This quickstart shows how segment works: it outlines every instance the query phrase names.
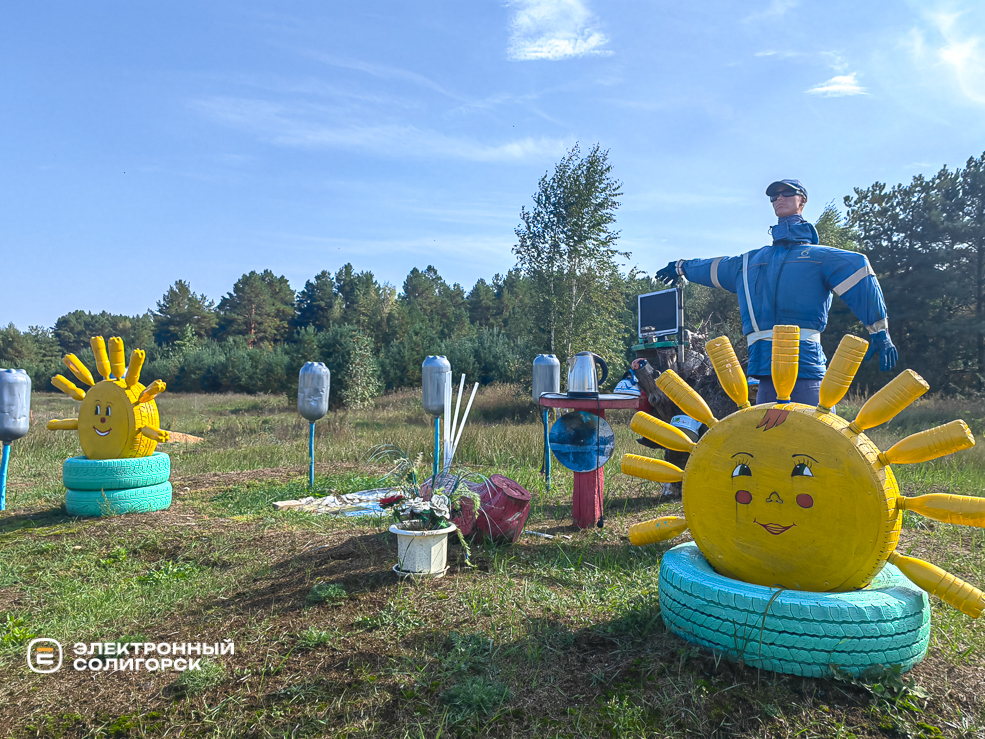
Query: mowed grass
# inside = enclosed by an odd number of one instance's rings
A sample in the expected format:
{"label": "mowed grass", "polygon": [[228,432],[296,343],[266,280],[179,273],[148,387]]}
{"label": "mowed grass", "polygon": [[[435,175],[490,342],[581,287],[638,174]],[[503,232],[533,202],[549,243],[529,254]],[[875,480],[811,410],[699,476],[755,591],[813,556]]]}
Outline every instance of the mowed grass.
{"label": "mowed grass", "polygon": [[[540,475],[543,435],[539,414],[526,396],[511,387],[482,388],[466,427],[456,462],[482,474],[504,473],[534,493],[527,529],[556,535],[552,540],[525,536],[514,546],[475,544],[472,568],[453,543],[449,576],[408,584],[391,573],[396,547],[383,519],[336,518],[273,510],[272,501],[307,495],[307,425],[286,398],[257,396],[160,396],[163,426],[206,438],[199,445],[170,445],[176,501],[168,511],[93,519],[66,518],[60,464],[80,451],[74,434],[44,430],[47,419],[74,417],[78,403],[52,395],[34,395],[32,432],[12,448],[7,512],[0,514],[0,730],[3,736],[429,737],[444,736],[679,737],[985,736],[985,628],[936,600],[929,658],[902,680],[889,670],[860,684],[779,676],[730,663],[668,634],[659,615],[658,571],[665,546],[632,547],[625,538],[629,525],[660,515],[681,515],[681,502],[661,500],[658,486],[621,475],[616,460],[606,467],[606,528],[581,531],[571,527],[571,474],[555,463],[551,492]],[[370,410],[331,414],[316,425],[316,493],[349,492],[375,486],[386,468],[366,462],[373,445],[394,443],[429,470],[433,429],[414,392],[382,397]],[[235,642],[235,654],[210,658],[201,672],[76,672],[69,667],[53,675],[34,675],[25,664],[25,645],[37,635],[66,643],[93,642]],[[906,515],[900,548],[979,585],[985,585],[985,532]],[[985,452],[976,448],[944,460],[895,468],[905,493],[981,494]],[[883,450],[907,434],[962,416],[981,436],[985,403],[931,398],[919,402],[871,436]],[[627,411],[608,414],[617,435],[617,454],[636,449]],[[838,408],[842,415],[853,416],[863,399],[853,398]]]}

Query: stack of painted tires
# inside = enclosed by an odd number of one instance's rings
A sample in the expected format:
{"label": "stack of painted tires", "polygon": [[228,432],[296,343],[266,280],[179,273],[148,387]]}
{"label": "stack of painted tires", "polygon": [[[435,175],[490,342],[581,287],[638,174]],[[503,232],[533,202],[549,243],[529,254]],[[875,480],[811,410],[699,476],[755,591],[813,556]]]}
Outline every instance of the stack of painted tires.
{"label": "stack of painted tires", "polygon": [[103,516],[137,512],[148,512],[169,508],[172,500],[172,486],[169,481],[171,469],[169,455],[155,451],[151,456],[105,460],[92,460],[82,456],[71,458],[65,461],[63,468],[63,482],[66,488],[66,512],[73,516]]}
{"label": "stack of painted tires", "polygon": [[908,580],[895,566],[887,563],[866,589],[844,592],[813,592],[770,588],[727,578],[715,572],[694,543],[688,543],[670,549],[662,558],[659,582],[661,614],[669,630],[686,640],[707,647],[735,661],[781,673],[815,677],[831,677],[833,666],[857,676],[873,665],[900,665],[905,672],[925,658],[930,638],[930,609],[927,593]]}

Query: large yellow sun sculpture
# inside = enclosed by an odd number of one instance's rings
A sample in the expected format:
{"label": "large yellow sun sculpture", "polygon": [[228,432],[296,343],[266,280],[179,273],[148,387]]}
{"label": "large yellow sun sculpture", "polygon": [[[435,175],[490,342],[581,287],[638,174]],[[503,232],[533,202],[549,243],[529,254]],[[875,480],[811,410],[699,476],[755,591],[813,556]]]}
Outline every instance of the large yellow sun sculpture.
{"label": "large yellow sun sculpture", "polygon": [[168,433],[161,430],[158,410],[154,398],[167,388],[164,382],[156,380],[146,387],[139,382],[145,351],[138,349],[131,353],[129,365],[124,365],[124,343],[120,337],[109,338],[109,354],[103,336],[96,336],[90,342],[96,359],[97,369],[103,380],[97,383],[88,369],[74,354],[67,354],[62,361],[80,381],[93,387],[84,391],[62,375],[53,376],[52,384],[74,399],[82,402],[77,419],[48,421],[47,428],[54,430],[77,430],[84,455],[89,459],[102,460],[150,456],[159,442],[168,442]]}
{"label": "large yellow sun sculpture", "polygon": [[659,482],[683,481],[684,517],[664,517],[631,527],[630,538],[634,544],[646,544],[673,538],[689,528],[701,552],[717,572],[731,578],[759,585],[809,591],[845,591],[865,587],[889,560],[913,582],[971,616],[978,617],[985,608],[985,593],[931,564],[896,552],[904,510],[945,522],[985,527],[985,498],[938,494],[903,498],[890,465],[928,461],[975,445],[967,424],[959,420],[909,436],[882,453],[864,432],[888,421],[930,388],[913,370],[905,370],[866,402],[851,423],[830,411],[846,394],[868,346],[857,336],[844,336],[821,384],[818,407],[789,402],[797,374],[800,330],[795,326],[775,326],[773,344],[772,375],[778,396],[777,404],[750,406],[746,378],[727,337],[708,342],[707,350],[723,388],[740,408],[719,422],[700,396],[670,369],[661,374],[656,385],[684,411],[710,428],[696,444],[675,428],[643,412],[635,415],[631,429],[667,448],[691,454],[684,470],[662,460],[626,454],[621,469],[628,474]]}

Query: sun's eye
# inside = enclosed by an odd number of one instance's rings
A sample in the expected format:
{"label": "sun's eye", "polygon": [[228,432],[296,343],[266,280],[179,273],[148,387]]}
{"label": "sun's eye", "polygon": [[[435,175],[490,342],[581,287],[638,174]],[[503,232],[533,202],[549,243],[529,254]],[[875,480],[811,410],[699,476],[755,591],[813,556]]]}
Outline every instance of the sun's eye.
{"label": "sun's eye", "polygon": [[798,462],[794,467],[792,471],[791,476],[802,476],[813,477],[810,467],[805,462]]}
{"label": "sun's eye", "polygon": [[106,416],[111,416],[112,414],[110,405],[107,405],[106,410]]}
{"label": "sun's eye", "polygon": [[753,476],[750,468],[747,464],[743,463],[739,463],[734,469],[732,473],[732,477],[745,476]]}
{"label": "sun's eye", "polygon": [[101,415],[100,406],[101,405],[97,404],[96,403],[94,411],[94,415],[99,416]]}

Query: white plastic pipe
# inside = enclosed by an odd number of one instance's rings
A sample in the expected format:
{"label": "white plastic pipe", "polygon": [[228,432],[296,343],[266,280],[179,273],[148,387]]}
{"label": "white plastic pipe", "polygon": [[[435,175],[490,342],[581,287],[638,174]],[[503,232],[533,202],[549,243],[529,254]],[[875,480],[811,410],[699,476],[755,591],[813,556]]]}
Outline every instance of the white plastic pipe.
{"label": "white plastic pipe", "polygon": [[449,381],[444,396],[444,417],[445,421],[444,425],[442,450],[444,458],[447,460],[450,450],[450,433],[451,411],[451,400],[452,390],[449,377]]}
{"label": "white plastic pipe", "polygon": [[464,372],[461,376],[455,413],[454,417],[450,417],[446,419],[446,427],[449,431],[450,435],[446,437],[445,450],[445,471],[447,471],[451,459],[453,455],[454,443],[462,399],[465,376]]}
{"label": "white plastic pipe", "polygon": [[466,422],[473,402],[476,394],[479,383],[477,382],[474,386],[463,417],[461,425],[458,429],[451,453],[445,468],[445,472],[447,473],[453,461]]}
{"label": "white plastic pipe", "polygon": [[452,425],[450,438],[453,440],[455,439],[459,416],[461,408],[461,400],[462,400],[464,384],[466,375],[463,373],[461,376],[453,425]]}

